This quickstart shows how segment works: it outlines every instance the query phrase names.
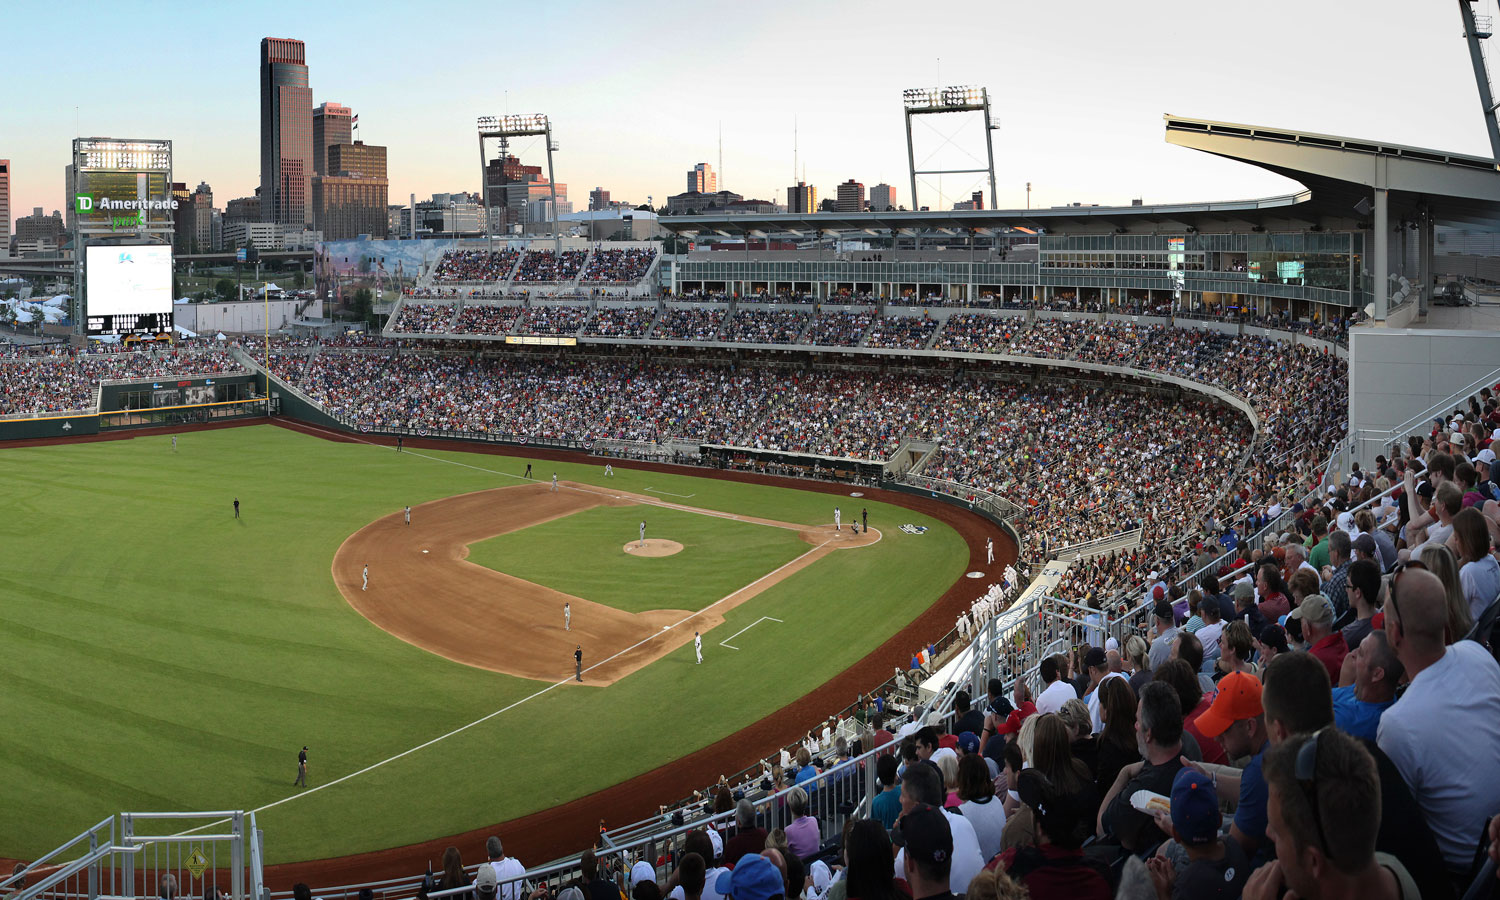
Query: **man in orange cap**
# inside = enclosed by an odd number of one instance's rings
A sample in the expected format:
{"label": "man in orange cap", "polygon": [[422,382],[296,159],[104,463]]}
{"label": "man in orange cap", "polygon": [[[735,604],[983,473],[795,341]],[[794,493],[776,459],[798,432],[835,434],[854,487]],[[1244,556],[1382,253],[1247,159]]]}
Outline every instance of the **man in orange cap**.
{"label": "man in orange cap", "polygon": [[1238,789],[1239,802],[1230,833],[1249,857],[1253,858],[1266,842],[1267,804],[1268,788],[1262,772],[1263,755],[1270,745],[1261,698],[1262,685],[1255,676],[1242,672],[1232,672],[1220,680],[1216,700],[1196,721],[1199,731],[1208,738],[1218,740],[1230,760],[1251,757],[1245,768],[1237,773],[1215,766],[1211,772],[1219,793]]}

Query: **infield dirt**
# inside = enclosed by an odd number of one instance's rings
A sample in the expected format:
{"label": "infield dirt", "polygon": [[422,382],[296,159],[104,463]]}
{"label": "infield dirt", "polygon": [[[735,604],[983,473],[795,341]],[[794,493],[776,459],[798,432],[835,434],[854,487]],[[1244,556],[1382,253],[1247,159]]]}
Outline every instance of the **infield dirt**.
{"label": "infield dirt", "polygon": [[[857,535],[846,529],[726,515],[631,494],[564,482],[556,492],[546,483],[525,484],[440,499],[413,507],[410,526],[400,512],[381,518],[348,537],[337,552],[331,568],[336,583],[349,605],[377,626],[404,641],[451,660],[479,668],[547,682],[572,681],[575,647],[584,651],[583,686],[607,686],[690,642],[695,631],[706,632],[723,623],[726,613],[835,550],[866,546],[880,540],[879,531]],[[636,614],[571,595],[467,561],[470,544],[600,506],[629,506],[638,504],[670,508],[793,530],[812,547],[804,554],[701,610],[650,610]],[[565,627],[564,604],[571,606],[571,628]],[[368,563],[371,577],[366,587],[362,571]]]}

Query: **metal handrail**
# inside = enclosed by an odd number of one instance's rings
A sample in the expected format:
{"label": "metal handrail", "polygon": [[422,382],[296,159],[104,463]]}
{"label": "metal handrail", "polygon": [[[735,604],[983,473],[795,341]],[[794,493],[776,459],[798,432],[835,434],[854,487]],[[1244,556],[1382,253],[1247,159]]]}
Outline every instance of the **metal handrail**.
{"label": "metal handrail", "polygon": [[1404,436],[1418,425],[1424,423],[1440,410],[1444,410],[1458,402],[1469,397],[1482,388],[1491,386],[1500,381],[1500,366],[1496,369],[1462,389],[1451,394],[1444,400],[1429,407],[1421,413],[1410,418],[1406,421],[1383,432],[1379,432],[1380,438],[1375,437],[1371,430],[1361,430],[1362,440],[1379,440],[1386,443]]}

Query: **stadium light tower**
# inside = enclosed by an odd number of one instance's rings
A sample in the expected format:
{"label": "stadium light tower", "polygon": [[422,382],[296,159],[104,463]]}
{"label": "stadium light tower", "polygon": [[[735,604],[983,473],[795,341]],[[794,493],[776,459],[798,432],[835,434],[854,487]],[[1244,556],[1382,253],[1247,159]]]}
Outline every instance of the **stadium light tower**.
{"label": "stadium light tower", "polygon": [[[920,88],[903,90],[903,99],[913,210],[922,209],[917,195],[917,175],[986,173],[988,177],[991,209],[996,207],[996,185],[992,133],[998,126],[992,124],[989,100],[986,87],[950,86],[939,88]],[[920,115],[983,112],[987,158],[987,168],[919,170],[915,161],[912,128],[913,117]]]}
{"label": "stadium light tower", "polygon": [[488,172],[485,145],[485,139],[499,139],[502,155],[502,169],[504,162],[503,157],[511,137],[542,136],[546,142],[547,158],[547,175],[549,180],[551,224],[555,240],[555,249],[560,253],[560,227],[557,210],[556,181],[553,165],[553,153],[559,146],[553,141],[549,117],[544,114],[519,114],[496,117],[488,116],[479,118],[477,123],[481,156],[481,182],[485,216],[484,226],[486,239],[490,239],[491,233]]}
{"label": "stadium light tower", "polygon": [[1464,31],[1469,50],[1493,158],[1500,162],[1500,122],[1497,122],[1496,107],[1492,94],[1485,57],[1480,42],[1492,36],[1492,17],[1485,15],[1475,15],[1472,6],[1475,0],[1458,0]]}

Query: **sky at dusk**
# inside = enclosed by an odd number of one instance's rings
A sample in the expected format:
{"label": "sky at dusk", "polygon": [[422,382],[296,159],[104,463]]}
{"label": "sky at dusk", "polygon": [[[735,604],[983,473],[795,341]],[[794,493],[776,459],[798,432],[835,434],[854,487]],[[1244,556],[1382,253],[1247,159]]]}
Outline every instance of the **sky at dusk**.
{"label": "sky at dusk", "polygon": [[[1164,144],[1163,113],[1377,139],[1488,156],[1488,147],[1458,12],[1453,2],[1285,0],[1180,4],[1083,0],[1044,3],[724,2],[326,2],[46,2],[7,0],[3,57],[11,89],[0,106],[0,157],[12,159],[12,216],[63,207],[63,176],[72,137],[165,138],[174,141],[174,181],[213,186],[216,205],[253,193],[259,174],[258,46],[265,35],[305,40],[315,103],[337,101],[357,112],[363,141],[389,146],[390,202],[479,187],[476,116],[545,111],[554,122],[557,174],[578,209],[596,184],[633,203],[681,192],[694,162],[718,163],[722,128],[723,187],[750,197],[784,201],[795,159],[824,197],[845,179],[896,184],[898,203],[911,206],[900,92],[905,88],[963,84],[989,87],[998,131],[993,132],[1000,207],[1024,207],[1030,181],[1033,206],[1238,199],[1291,192],[1296,185],[1253,168]],[[917,127],[919,166],[968,169],[983,155],[983,131],[974,120]],[[923,182],[923,204],[949,206],[980,185],[971,175]],[[536,140],[515,146],[526,162],[545,162]],[[1496,0],[1479,0],[1478,12],[1493,14]]]}

